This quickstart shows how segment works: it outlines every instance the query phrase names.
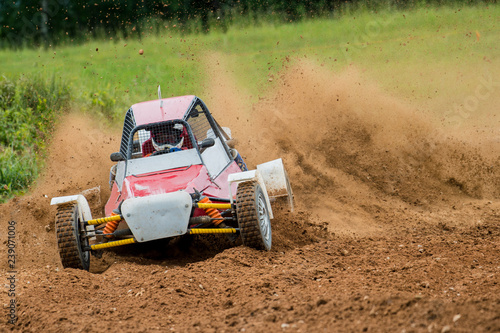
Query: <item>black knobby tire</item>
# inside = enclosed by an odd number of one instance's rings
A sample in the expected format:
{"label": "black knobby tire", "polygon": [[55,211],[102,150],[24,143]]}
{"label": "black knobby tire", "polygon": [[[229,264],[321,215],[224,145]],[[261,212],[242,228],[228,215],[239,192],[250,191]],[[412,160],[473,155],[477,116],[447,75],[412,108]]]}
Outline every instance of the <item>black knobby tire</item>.
{"label": "black knobby tire", "polygon": [[243,243],[246,246],[262,250],[271,250],[272,238],[271,224],[267,205],[264,194],[260,185],[255,182],[245,182],[238,184],[236,199],[236,211],[239,228]]}
{"label": "black knobby tire", "polygon": [[88,241],[82,240],[80,233],[82,231],[83,227],[80,222],[78,210],[78,206],[75,202],[70,204],[60,205],[57,212],[55,222],[57,240],[59,253],[61,258],[62,264],[64,268],[74,268],[86,270],[89,270],[90,262],[90,255],[89,251],[83,251],[83,246],[88,245]]}

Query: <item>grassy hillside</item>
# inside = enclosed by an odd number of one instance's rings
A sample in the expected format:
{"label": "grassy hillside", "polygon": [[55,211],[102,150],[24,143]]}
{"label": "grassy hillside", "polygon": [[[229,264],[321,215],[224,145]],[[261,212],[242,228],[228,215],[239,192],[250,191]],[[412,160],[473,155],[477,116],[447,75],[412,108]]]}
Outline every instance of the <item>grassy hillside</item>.
{"label": "grassy hillside", "polygon": [[[74,47],[69,40],[67,46],[44,50],[1,51],[2,74],[9,76],[34,73],[46,76],[56,75],[70,82],[77,103],[89,107],[94,105],[106,112],[122,111],[131,103],[149,98],[154,98],[157,84],[161,84],[165,95],[176,95],[192,93],[203,95],[203,84],[207,84],[203,63],[206,52],[216,52],[228,58],[242,85],[253,93],[261,93],[271,77],[281,68],[285,58],[308,57],[336,71],[354,64],[391,91],[424,100],[435,91],[452,85],[459,96],[470,89],[466,79],[477,74],[478,70],[485,69],[500,74],[498,64],[500,52],[497,41],[500,34],[500,5],[457,8],[426,8],[410,11],[359,12],[347,13],[335,20],[316,20],[280,26],[268,25],[239,29],[235,27],[227,33],[183,36],[173,27],[168,27],[158,36],[149,36],[140,41],[115,40],[91,42]],[[455,75],[460,68],[464,81],[458,83]],[[435,80],[436,71],[444,75]],[[139,55],[139,49],[144,49],[144,55]]]}

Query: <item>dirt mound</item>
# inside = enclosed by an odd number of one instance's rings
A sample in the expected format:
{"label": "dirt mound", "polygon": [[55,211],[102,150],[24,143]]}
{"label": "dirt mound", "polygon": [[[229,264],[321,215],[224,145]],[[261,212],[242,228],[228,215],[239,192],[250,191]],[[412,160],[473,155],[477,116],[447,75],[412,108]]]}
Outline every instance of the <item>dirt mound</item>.
{"label": "dirt mound", "polygon": [[[20,254],[19,259],[20,265],[28,265],[38,267],[49,264],[58,265],[60,261],[56,249],[54,225],[55,208],[49,204],[52,197],[83,193],[88,199],[94,214],[99,216],[103,215],[103,204],[109,195],[109,190],[107,184],[111,162],[108,156],[119,146],[119,136],[116,132],[81,114],[71,113],[61,118],[51,140],[44,170],[41,176],[28,194],[20,198],[16,198],[1,206],[0,213],[3,220],[16,220]],[[6,266],[6,261],[2,259],[1,267]]]}

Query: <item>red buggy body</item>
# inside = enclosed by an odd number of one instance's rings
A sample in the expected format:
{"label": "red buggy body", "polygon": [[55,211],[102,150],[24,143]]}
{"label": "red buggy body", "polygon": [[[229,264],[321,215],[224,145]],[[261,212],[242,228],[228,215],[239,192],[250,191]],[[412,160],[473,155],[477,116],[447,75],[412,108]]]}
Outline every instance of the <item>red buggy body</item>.
{"label": "red buggy body", "polygon": [[[229,233],[241,235],[244,245],[265,250],[271,249],[271,226],[272,212],[270,197],[288,196],[293,209],[292,192],[281,159],[259,165],[256,170],[248,171],[245,164],[233,145],[230,130],[219,126],[201,99],[192,95],[149,101],[135,104],[126,112],[119,151],[110,155],[112,160],[117,162],[112,169],[110,178],[111,194],[105,208],[105,218],[92,219],[88,204],[82,195],[53,198],[51,203],[59,206],[56,218],[56,231],[63,267],[89,269],[89,257],[105,248],[190,234]],[[175,145],[159,141],[160,137],[176,138]]]}
{"label": "red buggy body", "polygon": [[[125,175],[126,161],[119,162],[111,196],[105,208],[106,215],[110,215],[120,202],[131,197],[137,197],[185,190],[192,193],[195,189],[209,197],[224,198],[229,199],[227,180],[229,174],[241,172],[240,168],[232,156],[231,148],[227,145],[228,136],[216,123],[202,101],[194,96],[183,96],[139,103],[132,106],[128,111],[126,115],[120,152],[125,158],[129,155],[134,162],[134,171],[138,171],[140,175],[128,171]],[[142,157],[151,153],[150,146],[145,144],[150,143],[150,137],[146,134],[147,141],[141,142],[140,129],[151,124],[173,121],[180,119],[186,121],[190,126],[192,133],[182,133],[189,138],[189,134],[193,134],[194,139],[190,140],[185,145],[190,151],[175,152],[170,154],[182,154],[187,156],[169,156],[165,155]],[[198,155],[197,145],[211,135],[216,143]],[[146,148],[146,152],[138,151],[137,147]],[[233,184],[233,194],[237,185]]]}

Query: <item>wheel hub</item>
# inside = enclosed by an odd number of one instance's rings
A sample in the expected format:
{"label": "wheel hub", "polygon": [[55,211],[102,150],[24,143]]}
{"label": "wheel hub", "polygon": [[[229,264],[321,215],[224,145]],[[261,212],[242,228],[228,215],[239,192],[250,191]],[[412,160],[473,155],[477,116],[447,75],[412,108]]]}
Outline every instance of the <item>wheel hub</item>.
{"label": "wheel hub", "polygon": [[270,238],[270,220],[269,215],[267,211],[265,200],[262,194],[259,194],[258,201],[258,216],[260,227],[262,234],[263,237],[267,242]]}

